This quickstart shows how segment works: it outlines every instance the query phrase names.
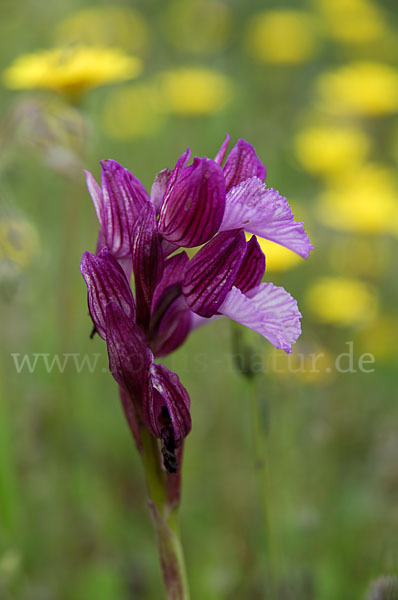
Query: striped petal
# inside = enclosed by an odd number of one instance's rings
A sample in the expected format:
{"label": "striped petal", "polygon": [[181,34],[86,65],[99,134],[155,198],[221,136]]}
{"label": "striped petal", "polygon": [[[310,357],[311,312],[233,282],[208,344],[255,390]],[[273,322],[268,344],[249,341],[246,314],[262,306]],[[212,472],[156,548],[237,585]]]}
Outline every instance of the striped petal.
{"label": "striped petal", "polygon": [[92,199],[98,220],[102,230],[104,227],[104,203],[102,190],[96,181],[94,177],[89,171],[85,171],[86,179],[86,185]]}
{"label": "striped petal", "polygon": [[301,326],[300,321],[301,315],[298,309],[296,300],[286,291],[281,287],[275,286],[271,283],[262,283],[245,294],[234,286],[220,307],[219,312],[224,315],[259,333],[277,348],[285,350],[289,354],[292,350],[292,346],[296,341],[301,333]]}
{"label": "striped petal", "polygon": [[203,317],[210,317],[216,313],[232,286],[241,265],[242,259],[246,251],[245,234],[241,231],[228,231],[218,235],[202,248],[198,252],[191,260],[186,271],[182,287],[182,291],[191,310]]}
{"label": "striped petal", "polygon": [[230,137],[229,134],[226,134],[225,140],[216,155],[214,159],[215,162],[221,166],[224,160],[228,147],[230,141]]}
{"label": "striped petal", "polygon": [[131,321],[134,321],[136,312],[134,299],[127,279],[121,267],[118,262],[111,254],[107,248],[104,248],[97,257],[89,252],[84,252],[81,263],[81,272],[88,289],[88,301],[89,311],[97,331],[102,338],[106,339],[106,307],[112,300],[120,307]]}
{"label": "striped petal", "polygon": [[234,286],[240,289],[244,293],[259,284],[264,276],[265,268],[265,256],[261,249],[255,236],[252,237],[246,246],[246,252],[241,265],[234,282]]}
{"label": "striped petal", "polygon": [[267,188],[257,177],[252,177],[232,189],[227,195],[225,212],[220,231],[238,228],[243,228],[248,232],[270,240],[288,248],[306,259],[313,247],[306,233],[302,222],[296,222],[286,198],[280,196],[278,192],[271,188]]}
{"label": "striped petal", "polygon": [[[223,169],[227,193],[232,188],[249,178],[255,176],[264,181],[266,174],[266,169],[259,159],[253,146],[243,139],[239,139],[227,158]],[[219,152],[223,153],[223,146]]]}
{"label": "striped petal", "polygon": [[149,197],[142,183],[129,171],[114,160],[105,160],[100,162],[102,167],[101,180],[101,186],[103,197],[103,219],[102,226],[106,244],[113,255],[120,258],[129,255],[131,250],[131,229],[139,213],[149,201]]}
{"label": "striped petal", "polygon": [[163,256],[161,245],[160,236],[157,229],[156,210],[154,205],[148,202],[139,215],[134,225],[132,233],[132,257],[135,285],[137,308],[137,322],[144,328],[148,326],[153,294],[156,287],[162,276],[163,270]]}
{"label": "striped petal", "polygon": [[157,174],[152,185],[150,197],[151,202],[154,204],[158,213],[164,196],[170,179],[173,173],[173,171],[168,168],[165,168]]}
{"label": "striped petal", "polygon": [[203,244],[213,237],[219,228],[224,214],[225,204],[225,185],[221,168],[212,160],[205,158],[195,158],[194,163],[184,169],[169,191],[165,195],[160,209],[159,226],[159,232],[169,242],[186,247],[194,247]]}
{"label": "striped petal", "polygon": [[144,335],[138,326],[130,319],[126,315],[117,303],[112,301],[106,307],[106,324],[107,330],[106,337],[110,371],[117,382],[127,391],[135,406],[139,408],[141,404],[144,389],[148,384],[150,367],[153,361],[152,353],[146,346]]}

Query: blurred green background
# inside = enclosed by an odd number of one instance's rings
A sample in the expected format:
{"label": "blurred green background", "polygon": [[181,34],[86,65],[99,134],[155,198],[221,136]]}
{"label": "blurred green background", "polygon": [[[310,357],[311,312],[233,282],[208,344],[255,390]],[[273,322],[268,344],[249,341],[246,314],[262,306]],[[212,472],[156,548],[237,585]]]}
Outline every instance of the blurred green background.
{"label": "blurred green background", "polygon": [[[396,372],[397,309],[396,234],[397,229],[396,132],[397,79],[394,72],[396,19],[395,1],[359,0],[253,1],[234,0],[103,2],[26,0],[20,3],[3,0],[0,33],[2,84],[0,91],[0,289],[1,323],[0,406],[0,598],[22,600],[148,600],[164,597],[140,461],[120,408],[116,385],[107,369],[106,348],[98,337],[90,341],[85,287],[78,270],[82,251],[96,247],[97,221],[84,181],[84,167],[99,177],[99,159],[114,158],[130,169],[149,189],[156,172],[173,163],[189,144],[194,154],[214,156],[226,133],[252,142],[268,170],[267,183],[287,197],[300,221],[304,219],[315,249],[306,262],[268,242],[266,280],[285,286],[298,301],[303,317],[303,333],[289,361],[253,332],[232,329],[226,319],[200,329],[164,364],[178,372],[192,399],[193,429],[186,442],[181,519],[192,599],[355,600],[365,598],[371,581],[384,574],[397,575],[398,504]],[[72,356],[61,370],[39,358],[34,368],[17,368],[23,355],[59,355],[62,364],[67,353],[98,358],[95,369],[77,369]],[[258,374],[251,383],[239,373],[231,357],[236,350],[236,336],[255,353]],[[51,53],[22,57],[46,49]]]}

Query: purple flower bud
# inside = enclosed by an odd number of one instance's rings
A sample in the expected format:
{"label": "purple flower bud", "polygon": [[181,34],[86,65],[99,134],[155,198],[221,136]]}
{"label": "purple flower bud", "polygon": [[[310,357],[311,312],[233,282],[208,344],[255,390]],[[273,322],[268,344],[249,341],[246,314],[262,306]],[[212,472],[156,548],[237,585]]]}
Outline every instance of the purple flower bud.
{"label": "purple flower bud", "polygon": [[183,440],[188,434],[191,428],[190,407],[190,401],[188,393],[182,385],[177,375],[160,364],[152,364],[150,369],[151,381],[151,386],[147,388],[147,392],[144,397],[143,406],[143,415],[147,426],[155,437],[160,438],[171,453],[180,446]]}

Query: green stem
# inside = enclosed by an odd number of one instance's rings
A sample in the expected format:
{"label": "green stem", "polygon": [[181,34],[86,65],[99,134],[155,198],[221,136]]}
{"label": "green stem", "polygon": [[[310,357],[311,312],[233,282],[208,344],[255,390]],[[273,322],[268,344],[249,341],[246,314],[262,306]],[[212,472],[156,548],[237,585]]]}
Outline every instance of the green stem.
{"label": "green stem", "polygon": [[272,507],[271,499],[272,493],[268,459],[267,434],[264,424],[264,417],[261,404],[262,399],[260,386],[261,382],[258,372],[258,365],[256,365],[256,354],[251,345],[246,343],[242,329],[239,325],[232,323],[232,344],[237,370],[247,382],[250,393],[250,402],[251,422],[254,456],[254,465],[259,493],[264,524],[265,548],[268,566],[267,591],[267,599],[275,599],[275,582],[276,568],[274,524],[271,511]]}
{"label": "green stem", "polygon": [[149,497],[149,505],[151,509],[157,536],[158,548],[164,583],[168,600],[189,600],[189,593],[183,549],[180,537],[178,518],[178,506],[175,502],[171,505],[168,500],[167,490],[168,478],[173,477],[178,477],[178,475],[165,473],[162,469],[158,442],[145,427],[140,431],[141,447],[140,451],[143,462]]}
{"label": "green stem", "polygon": [[261,394],[259,388],[259,379],[255,377],[249,380],[252,430],[254,444],[255,466],[257,481],[260,497],[265,529],[265,545],[269,567],[268,571],[267,590],[269,599],[275,598],[276,556],[276,550],[274,528],[274,520],[272,512],[272,486],[269,467],[267,440],[267,434],[263,425],[264,420],[261,408]]}

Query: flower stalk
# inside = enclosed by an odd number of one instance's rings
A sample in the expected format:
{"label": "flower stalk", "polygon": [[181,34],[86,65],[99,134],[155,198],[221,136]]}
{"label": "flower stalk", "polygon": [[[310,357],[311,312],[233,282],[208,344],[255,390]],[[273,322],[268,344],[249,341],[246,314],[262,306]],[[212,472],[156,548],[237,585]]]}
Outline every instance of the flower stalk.
{"label": "flower stalk", "polygon": [[141,446],[140,451],[146,479],[148,494],[148,503],[151,510],[157,538],[158,551],[166,593],[167,600],[189,600],[189,592],[185,564],[184,554],[180,536],[178,515],[179,503],[180,473],[181,465],[180,462],[177,473],[168,473],[163,470],[161,464],[161,455],[158,442],[144,426],[140,432]]}

